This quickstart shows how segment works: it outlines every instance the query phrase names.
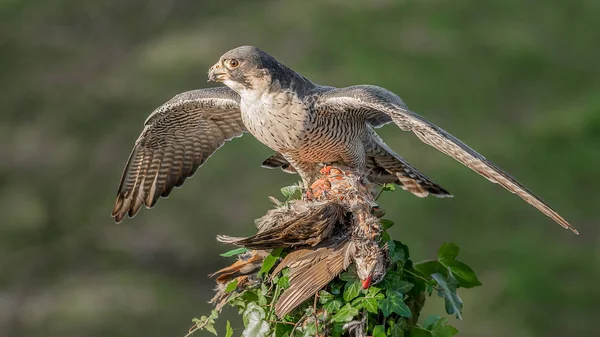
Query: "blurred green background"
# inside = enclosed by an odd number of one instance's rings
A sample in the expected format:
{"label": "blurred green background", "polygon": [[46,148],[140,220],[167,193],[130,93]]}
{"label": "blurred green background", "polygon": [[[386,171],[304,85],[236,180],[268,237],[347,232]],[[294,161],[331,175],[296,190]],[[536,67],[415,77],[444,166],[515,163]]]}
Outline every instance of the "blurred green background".
{"label": "blurred green background", "polygon": [[[0,336],[184,336],[193,318],[208,312],[213,283],[206,274],[232,262],[216,254],[230,249],[214,241],[217,234],[247,235],[254,231],[252,220],[270,208],[266,195],[279,195],[279,187],[295,183],[298,177],[260,168],[260,163],[272,152],[248,135],[225,146],[202,167],[196,176],[150,211],[144,210],[134,219],[115,225],[109,216],[122,169],[145,118],[155,108],[179,92],[206,87],[206,70],[226,51],[239,45],[257,45],[317,83],[339,86],[367,83],[381,85],[399,94],[415,110],[486,155],[542,197],[581,231],[580,237],[570,233],[519,199],[392,125],[380,131],[390,146],[455,195],[455,199],[418,198],[401,191],[385,195],[381,203],[396,222],[394,236],[411,247],[414,261],[433,257],[442,241],[455,241],[462,249],[460,258],[476,270],[485,286],[461,292],[465,305],[463,322],[454,322],[464,336],[597,336],[600,313],[600,193],[600,2],[596,0],[496,1],[455,0],[397,1],[198,1],[152,0],[146,1],[0,0],[0,100],[1,104],[0,147]],[[432,298],[426,312],[444,312],[440,302]]]}

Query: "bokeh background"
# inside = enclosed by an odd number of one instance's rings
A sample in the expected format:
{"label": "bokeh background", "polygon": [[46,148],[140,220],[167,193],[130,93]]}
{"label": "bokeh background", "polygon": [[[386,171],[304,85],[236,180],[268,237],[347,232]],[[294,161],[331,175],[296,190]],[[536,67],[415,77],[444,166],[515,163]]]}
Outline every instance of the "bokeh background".
{"label": "bokeh background", "polygon": [[[0,0],[0,144],[0,336],[184,336],[193,318],[208,312],[212,283],[206,274],[231,262],[217,254],[229,249],[214,240],[216,234],[250,235],[254,230],[252,220],[270,208],[266,195],[278,195],[280,187],[295,183],[298,177],[260,168],[260,163],[272,152],[248,135],[227,144],[202,167],[197,175],[156,207],[118,225],[109,218],[122,168],[149,112],[179,92],[206,86],[206,70],[226,51],[244,43],[258,46],[318,83],[339,86],[367,83],[381,85],[401,95],[409,106],[483,153],[544,198],[582,232],[578,237],[564,230],[524,202],[391,125],[380,131],[389,145],[454,194],[455,199],[419,199],[400,191],[383,196],[382,204],[396,224],[393,235],[411,247],[414,261],[433,257],[442,241],[455,241],[462,249],[460,258],[476,270],[485,286],[462,292],[465,321],[453,322],[464,336],[599,336],[600,298],[600,56],[600,2],[596,0],[496,1],[457,0],[395,1],[199,1],[151,0],[144,1]],[[444,312],[440,302],[432,297],[426,312]]]}

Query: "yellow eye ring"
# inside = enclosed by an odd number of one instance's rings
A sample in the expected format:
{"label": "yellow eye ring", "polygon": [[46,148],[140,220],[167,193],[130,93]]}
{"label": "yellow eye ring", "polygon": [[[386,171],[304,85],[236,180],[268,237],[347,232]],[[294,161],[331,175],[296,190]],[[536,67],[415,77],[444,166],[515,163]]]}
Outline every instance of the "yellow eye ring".
{"label": "yellow eye ring", "polygon": [[237,67],[241,64],[240,63],[237,59],[230,59],[228,62],[229,67],[232,69]]}

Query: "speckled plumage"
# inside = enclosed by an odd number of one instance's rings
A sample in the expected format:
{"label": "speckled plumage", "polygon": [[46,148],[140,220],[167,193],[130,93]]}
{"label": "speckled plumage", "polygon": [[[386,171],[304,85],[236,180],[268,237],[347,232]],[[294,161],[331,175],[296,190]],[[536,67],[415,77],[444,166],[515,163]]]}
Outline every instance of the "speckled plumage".
{"label": "speckled plumage", "polygon": [[230,88],[196,90],[177,96],[156,110],[149,118],[126,167],[118,193],[113,214],[118,222],[126,215],[133,216],[143,204],[150,208],[160,196],[167,196],[173,187],[181,185],[224,141],[240,135],[245,129],[265,145],[278,152],[274,161],[266,160],[264,167],[283,167],[288,172],[297,171],[307,187],[314,180],[322,163],[336,163],[371,172],[382,179],[391,179],[420,198],[431,194],[441,197],[452,195],[411,166],[402,158],[391,150],[377,135],[373,129],[392,122],[403,130],[415,133],[419,139],[455,159],[488,179],[516,194],[562,226],[578,232],[555,211],[526,188],[487,159],[453,136],[411,111],[397,95],[381,87],[366,85],[338,88],[318,85],[280,63],[271,56],[256,47],[243,46],[225,53],[209,72],[209,79],[223,83]]}

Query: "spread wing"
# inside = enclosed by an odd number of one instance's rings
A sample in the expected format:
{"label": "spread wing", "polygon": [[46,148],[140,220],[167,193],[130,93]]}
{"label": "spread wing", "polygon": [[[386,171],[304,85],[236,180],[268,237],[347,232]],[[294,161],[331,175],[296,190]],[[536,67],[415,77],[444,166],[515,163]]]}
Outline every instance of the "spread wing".
{"label": "spread wing", "polygon": [[322,113],[341,112],[358,115],[363,118],[374,127],[378,127],[388,123],[393,122],[404,131],[412,131],[420,140],[457,160],[494,183],[498,183],[509,191],[516,194],[563,227],[578,234],[577,230],[548,205],[525,187],[493,163],[452,135],[428,121],[421,116],[409,110],[402,100],[396,95],[385,89],[374,86],[362,85],[338,89],[325,90],[318,95],[314,104],[314,108]]}
{"label": "spread wing", "polygon": [[241,118],[238,94],[226,87],[220,87],[190,91],[177,95],[154,111],[147,119],[143,130],[136,143],[125,167],[118,190],[115,204],[112,215],[118,223],[127,215],[132,218],[144,204],[148,208],[153,206],[159,198],[168,196],[173,188],[181,186],[187,178],[192,176],[195,172],[225,141],[242,135],[246,130]]}

